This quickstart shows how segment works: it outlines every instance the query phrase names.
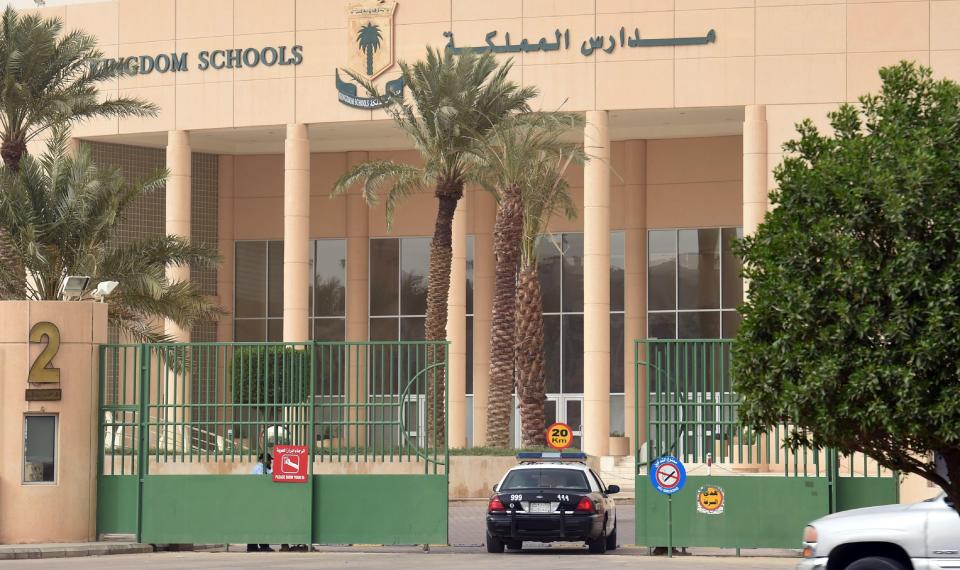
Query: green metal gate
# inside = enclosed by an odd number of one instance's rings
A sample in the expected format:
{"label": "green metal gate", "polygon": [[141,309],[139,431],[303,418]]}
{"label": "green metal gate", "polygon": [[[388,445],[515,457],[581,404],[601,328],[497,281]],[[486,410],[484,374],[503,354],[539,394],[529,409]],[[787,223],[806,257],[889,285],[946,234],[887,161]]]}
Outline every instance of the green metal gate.
{"label": "green metal gate", "polygon": [[[146,543],[447,544],[448,454],[445,433],[438,433],[436,411],[446,409],[446,398],[435,380],[447,376],[446,343],[416,342],[314,342],[308,343],[195,343],[147,345],[102,345],[99,356],[100,394],[100,439],[97,522],[98,534],[129,534]],[[309,451],[308,483],[274,483],[269,475],[251,475],[259,456],[276,444],[305,445]]]}
{"label": "green metal gate", "polygon": [[[739,397],[733,391],[730,367],[732,340],[635,340],[635,410],[647,412],[641,424],[640,413],[635,414],[636,452],[636,545],[667,546],[671,526],[673,546],[745,548],[798,548],[804,526],[814,519],[841,510],[898,502],[899,478],[866,456],[843,457],[832,450],[803,448],[793,451],[782,444],[791,426],[784,424],[763,435],[741,427],[738,416]],[[668,513],[668,499],[654,490],[648,478],[647,465],[661,455],[674,455],[686,465],[689,474],[684,488],[672,496],[672,513]],[[723,513],[707,514],[697,509],[697,489],[713,485],[723,490]]]}

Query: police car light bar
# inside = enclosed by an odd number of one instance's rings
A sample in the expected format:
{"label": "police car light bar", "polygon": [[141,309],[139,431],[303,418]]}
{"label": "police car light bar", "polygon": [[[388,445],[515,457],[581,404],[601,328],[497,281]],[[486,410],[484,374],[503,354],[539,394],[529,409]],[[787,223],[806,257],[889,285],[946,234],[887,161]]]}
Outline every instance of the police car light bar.
{"label": "police car light bar", "polygon": [[587,460],[587,454],[580,452],[520,452],[516,454],[516,459],[523,462],[540,461],[583,461]]}

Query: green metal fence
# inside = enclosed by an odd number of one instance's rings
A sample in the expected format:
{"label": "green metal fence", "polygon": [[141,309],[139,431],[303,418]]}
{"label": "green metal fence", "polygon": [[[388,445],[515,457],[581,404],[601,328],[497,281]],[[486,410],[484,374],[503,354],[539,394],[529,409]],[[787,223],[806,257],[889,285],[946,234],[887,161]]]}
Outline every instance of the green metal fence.
{"label": "green metal fence", "polygon": [[[100,346],[100,429],[98,533],[136,534],[144,542],[266,542],[323,543],[343,541],[344,515],[376,520],[358,529],[350,542],[405,543],[446,543],[447,475],[449,455],[435,412],[428,415],[427,400],[447,401],[431,380],[437,372],[447,372],[445,343],[415,342],[312,342],[304,343],[200,343]],[[249,475],[259,457],[278,443],[308,447],[311,482],[307,485],[270,483],[270,477]],[[391,501],[368,508],[334,512],[327,508],[348,493],[378,494],[392,494]],[[282,523],[256,509],[272,504],[267,513],[282,508],[295,523]],[[397,510],[407,508],[413,519],[395,517]]]}
{"label": "green metal fence", "polygon": [[[734,392],[731,371],[733,340],[635,340],[635,416],[637,483],[637,544],[656,546],[667,544],[666,499],[654,491],[648,479],[646,465],[662,455],[674,455],[688,467],[687,486],[672,499],[682,506],[671,515],[677,544],[688,546],[753,547],[797,547],[804,524],[819,516],[851,508],[898,501],[898,476],[864,455],[842,456],[833,450],[804,447],[791,449],[783,443],[793,428],[788,422],[760,435],[742,426],[738,418],[739,396]],[[696,509],[696,491],[705,484],[722,486],[727,503],[722,515],[703,514]]]}

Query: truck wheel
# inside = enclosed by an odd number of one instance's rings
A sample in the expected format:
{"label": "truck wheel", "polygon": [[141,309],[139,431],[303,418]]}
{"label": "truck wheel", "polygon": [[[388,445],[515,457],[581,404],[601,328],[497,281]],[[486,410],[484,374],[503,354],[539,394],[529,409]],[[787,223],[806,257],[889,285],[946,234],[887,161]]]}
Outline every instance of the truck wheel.
{"label": "truck wheel", "polygon": [[896,560],[884,557],[872,557],[862,558],[855,561],[846,567],[846,570],[906,570],[905,566],[900,562]]}
{"label": "truck wheel", "polygon": [[617,527],[615,526],[612,532],[606,539],[606,549],[610,551],[616,550],[617,546]]}
{"label": "truck wheel", "polygon": [[485,540],[486,548],[488,553],[504,553],[504,542],[498,538],[493,536],[487,531]]}

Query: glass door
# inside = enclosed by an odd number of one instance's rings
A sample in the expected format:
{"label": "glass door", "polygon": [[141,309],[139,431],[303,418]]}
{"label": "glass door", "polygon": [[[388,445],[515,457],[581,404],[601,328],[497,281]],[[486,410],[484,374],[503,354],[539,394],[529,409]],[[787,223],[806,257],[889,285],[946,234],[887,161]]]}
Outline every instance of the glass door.
{"label": "glass door", "polygon": [[[582,396],[573,397],[556,394],[548,394],[545,404],[545,427],[557,422],[565,423],[570,426],[574,433],[574,437],[571,447],[580,450],[582,443]],[[514,435],[515,447],[519,447],[522,440],[520,429],[521,424],[519,407],[517,405],[514,416]],[[546,445],[545,436],[542,444]]]}

